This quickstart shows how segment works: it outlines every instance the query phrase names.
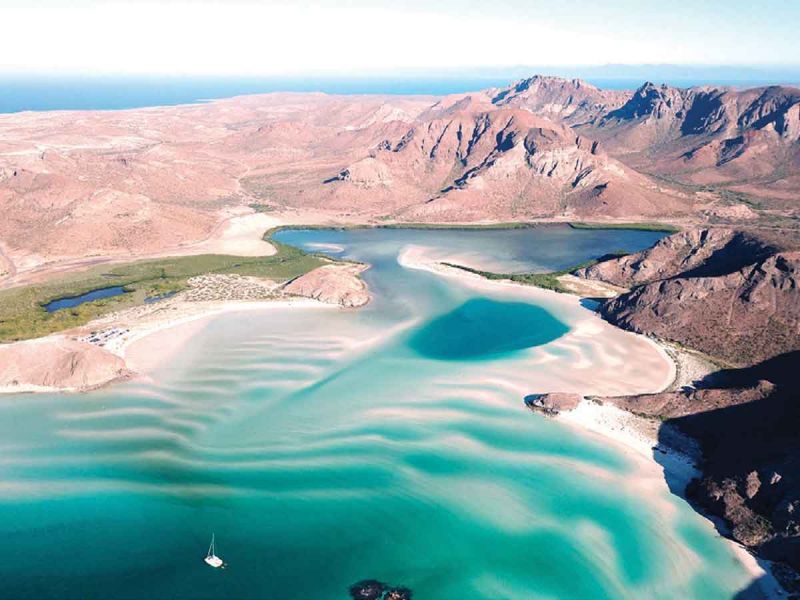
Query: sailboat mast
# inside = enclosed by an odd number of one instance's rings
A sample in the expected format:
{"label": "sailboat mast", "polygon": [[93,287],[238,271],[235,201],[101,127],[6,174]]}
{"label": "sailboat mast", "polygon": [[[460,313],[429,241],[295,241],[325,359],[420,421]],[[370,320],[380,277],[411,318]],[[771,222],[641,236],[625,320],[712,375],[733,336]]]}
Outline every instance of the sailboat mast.
{"label": "sailboat mast", "polygon": [[216,534],[212,533],[212,538],[208,553],[209,557],[214,555],[215,535]]}

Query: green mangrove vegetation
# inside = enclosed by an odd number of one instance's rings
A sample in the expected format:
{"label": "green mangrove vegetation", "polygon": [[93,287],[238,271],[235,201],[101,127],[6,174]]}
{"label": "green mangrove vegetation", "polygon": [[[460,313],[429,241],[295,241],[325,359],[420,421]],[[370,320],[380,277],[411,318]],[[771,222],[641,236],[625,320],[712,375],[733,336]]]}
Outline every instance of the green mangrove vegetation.
{"label": "green mangrove vegetation", "polygon": [[574,229],[605,230],[621,229],[628,230],[635,230],[661,232],[676,233],[681,229],[673,225],[660,223],[613,223],[591,222],[570,222],[569,226]]}
{"label": "green mangrove vegetation", "polygon": [[446,262],[442,262],[443,265],[479,275],[489,280],[509,280],[526,285],[530,285],[562,293],[571,293],[560,281],[559,277],[569,274],[579,269],[585,268],[606,260],[626,255],[629,252],[621,251],[616,251],[598,258],[585,261],[562,270],[540,273],[520,273],[516,274],[506,273],[498,273],[476,269],[462,265]]}
{"label": "green mangrove vegetation", "polygon": [[[0,342],[9,342],[38,337],[85,324],[91,320],[117,310],[143,304],[146,298],[186,289],[188,279],[203,274],[237,274],[283,281],[291,280],[331,260],[307,253],[299,249],[272,241],[277,250],[275,255],[264,257],[243,257],[211,254],[140,261],[113,265],[100,265],[44,283],[0,290]],[[127,293],[94,301],[48,313],[44,307],[47,303],[60,298],[79,296],[88,292],[111,286],[122,286]]]}

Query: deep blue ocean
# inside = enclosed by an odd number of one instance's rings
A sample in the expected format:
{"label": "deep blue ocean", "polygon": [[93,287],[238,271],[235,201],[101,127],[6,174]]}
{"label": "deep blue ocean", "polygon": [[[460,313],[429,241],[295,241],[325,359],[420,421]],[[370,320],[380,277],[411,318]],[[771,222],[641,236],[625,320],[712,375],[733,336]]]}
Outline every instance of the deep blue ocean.
{"label": "deep blue ocean", "polygon": [[[393,94],[444,95],[507,85],[515,78],[503,77],[485,77],[349,78],[187,78],[143,77],[131,78],[109,77],[50,77],[0,76],[0,113],[54,110],[110,110],[185,104],[240,95],[285,91],[302,92],[319,91],[334,94]],[[682,87],[704,84],[731,85],[737,87],[752,87],[776,82],[767,81],[676,79],[668,79],[666,83]],[[587,81],[602,88],[611,89],[635,89],[644,82],[639,79],[616,79],[587,77]]]}

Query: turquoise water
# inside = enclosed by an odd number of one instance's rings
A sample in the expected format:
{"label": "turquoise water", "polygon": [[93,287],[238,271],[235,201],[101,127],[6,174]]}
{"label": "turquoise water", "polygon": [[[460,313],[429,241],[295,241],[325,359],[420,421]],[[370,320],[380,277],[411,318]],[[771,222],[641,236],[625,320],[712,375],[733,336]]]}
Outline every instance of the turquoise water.
{"label": "turquoise water", "polygon": [[[658,237],[644,232],[585,232],[557,228],[519,232],[312,231],[280,233],[281,240],[370,262],[366,275],[375,299],[360,311],[278,309],[265,312],[232,313],[213,320],[152,377],[87,394],[2,397],[0,401],[0,535],[4,550],[0,568],[0,598],[185,598],[347,599],[349,585],[368,578],[412,589],[415,600],[577,598],[730,598],[749,581],[723,542],[699,516],[665,490],[638,487],[631,462],[603,442],[526,411],[523,395],[586,378],[582,363],[598,363],[602,354],[579,331],[596,316],[545,293],[536,303],[515,291],[486,291],[397,264],[398,253],[410,245],[424,245],[443,255],[462,255],[477,244],[486,261],[499,266],[555,267],[623,246],[644,247]],[[202,562],[212,531],[228,568],[214,571]],[[611,375],[623,383],[632,371],[621,361]],[[631,370],[645,368],[641,352],[628,358]]]}
{"label": "turquoise water", "polygon": [[114,286],[94,290],[78,296],[62,298],[54,300],[44,305],[46,312],[52,312],[66,308],[71,308],[87,302],[120,295],[124,294],[126,290],[121,286]]}
{"label": "turquoise water", "polygon": [[416,331],[410,341],[410,346],[424,357],[443,360],[484,359],[548,343],[567,333],[568,327],[545,310],[532,304],[517,302],[500,302],[483,297],[469,300],[451,312],[434,319]]}

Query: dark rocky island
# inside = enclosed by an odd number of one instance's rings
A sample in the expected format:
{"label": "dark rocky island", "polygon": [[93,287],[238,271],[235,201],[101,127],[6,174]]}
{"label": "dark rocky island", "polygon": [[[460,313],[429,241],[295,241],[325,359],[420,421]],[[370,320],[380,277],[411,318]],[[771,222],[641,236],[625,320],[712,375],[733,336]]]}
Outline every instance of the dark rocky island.
{"label": "dark rocky island", "polygon": [[357,582],[349,588],[350,597],[356,600],[411,600],[412,594],[410,589],[403,587],[392,587],[387,584],[377,580],[370,579]]}

